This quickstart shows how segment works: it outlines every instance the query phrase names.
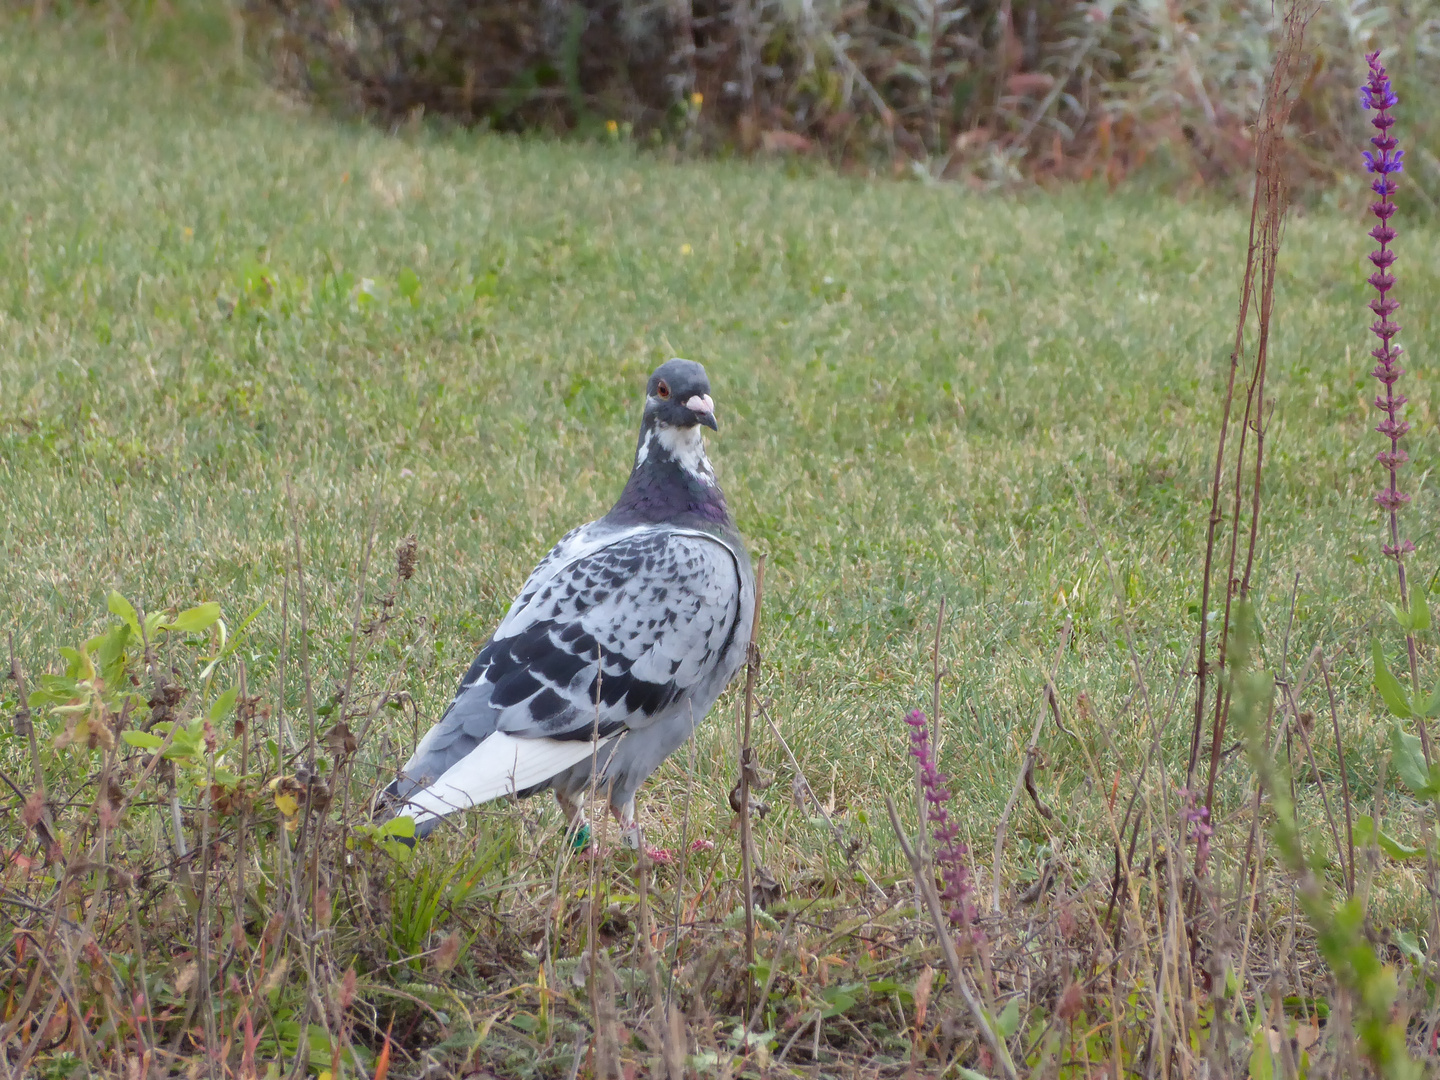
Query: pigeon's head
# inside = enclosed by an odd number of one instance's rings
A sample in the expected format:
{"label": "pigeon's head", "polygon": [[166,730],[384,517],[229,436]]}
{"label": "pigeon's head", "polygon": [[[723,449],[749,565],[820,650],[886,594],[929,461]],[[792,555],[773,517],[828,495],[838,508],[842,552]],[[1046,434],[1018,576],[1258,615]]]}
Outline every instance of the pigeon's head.
{"label": "pigeon's head", "polygon": [[702,364],[674,357],[657,368],[648,381],[645,415],[647,420],[677,428],[692,428],[700,424],[717,431],[708,377]]}

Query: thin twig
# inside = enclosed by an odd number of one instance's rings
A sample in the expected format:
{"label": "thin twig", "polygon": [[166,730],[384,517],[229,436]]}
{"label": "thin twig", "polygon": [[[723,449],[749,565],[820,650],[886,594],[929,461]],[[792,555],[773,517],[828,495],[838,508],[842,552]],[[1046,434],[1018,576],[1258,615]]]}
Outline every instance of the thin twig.
{"label": "thin twig", "polygon": [[1073,622],[1067,614],[1050,670],[1046,675],[1042,696],[1045,700],[1039,710],[1007,803],[996,825],[991,869],[992,887],[992,910],[998,914],[1000,906],[1001,861],[1009,819],[1025,788],[1025,779],[1033,765],[1041,732],[1046,720],[1050,716],[1051,698],[1054,693],[1053,681],[1067,647]]}
{"label": "thin twig", "polygon": [[48,852],[58,846],[47,803],[47,792],[33,716],[29,707],[28,694],[23,675],[15,650],[13,632],[7,635],[10,655],[10,676],[16,682],[19,705],[19,709],[14,719],[17,730],[23,724],[27,735],[36,791],[41,805],[41,819],[34,825],[37,836]]}
{"label": "thin twig", "polygon": [[[832,837],[837,846],[843,853],[846,849],[843,833],[815,794],[796,757],[764,702],[760,702],[758,706],[761,716],[766,720],[787,756],[807,798],[819,813],[831,831]],[[871,890],[883,898],[888,899],[887,894],[866,870],[855,861],[851,860]]]}
{"label": "thin twig", "polygon": [[755,923],[754,914],[752,832],[750,813],[750,778],[753,767],[754,756],[751,739],[755,699],[754,691],[761,660],[758,642],[762,606],[765,559],[763,554],[758,561],[755,573],[755,596],[751,632],[747,650],[743,732],[741,737],[740,758],[739,802],[743,888],[743,900],[745,916],[747,1015],[753,986]]}
{"label": "thin twig", "polygon": [[1322,653],[1319,659],[1323,679],[1326,687],[1334,732],[1346,822],[1347,880],[1347,896],[1353,896],[1356,888],[1356,871],[1353,829],[1352,803],[1334,691],[1326,661]]}

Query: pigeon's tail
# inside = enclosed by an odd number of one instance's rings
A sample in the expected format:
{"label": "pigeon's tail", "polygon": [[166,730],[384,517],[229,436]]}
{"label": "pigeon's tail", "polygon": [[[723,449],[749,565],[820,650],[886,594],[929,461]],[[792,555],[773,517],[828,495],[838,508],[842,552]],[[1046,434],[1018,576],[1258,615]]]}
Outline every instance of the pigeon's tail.
{"label": "pigeon's tail", "polygon": [[543,786],[553,777],[592,756],[597,750],[590,740],[562,740],[546,738],[519,738],[497,731],[486,738],[472,751],[431,784],[410,794],[396,808],[396,813],[410,815],[415,819],[417,839],[428,835],[443,817],[456,811],[479,805],[508,794],[524,794]]}

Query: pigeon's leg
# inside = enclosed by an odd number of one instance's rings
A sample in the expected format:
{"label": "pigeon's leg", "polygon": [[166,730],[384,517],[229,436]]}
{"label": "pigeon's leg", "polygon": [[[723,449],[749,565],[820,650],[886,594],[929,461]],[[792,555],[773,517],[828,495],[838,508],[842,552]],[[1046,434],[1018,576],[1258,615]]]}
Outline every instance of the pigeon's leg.
{"label": "pigeon's leg", "polygon": [[626,803],[618,808],[612,803],[611,810],[620,825],[622,842],[629,849],[638,851],[643,850],[652,862],[668,865],[674,862],[674,857],[670,851],[650,846],[644,840],[643,832],[636,819],[635,805],[633,797]]}
{"label": "pigeon's leg", "polygon": [[633,796],[621,806],[611,803],[611,810],[621,828],[621,837],[623,845],[632,850],[640,850],[643,841],[642,832],[636,820],[635,802]]}
{"label": "pigeon's leg", "polygon": [[556,787],[555,796],[567,823],[567,833],[571,838],[571,842],[576,850],[583,850],[589,845],[591,837],[590,830],[585,811],[583,790],[577,793],[567,793]]}

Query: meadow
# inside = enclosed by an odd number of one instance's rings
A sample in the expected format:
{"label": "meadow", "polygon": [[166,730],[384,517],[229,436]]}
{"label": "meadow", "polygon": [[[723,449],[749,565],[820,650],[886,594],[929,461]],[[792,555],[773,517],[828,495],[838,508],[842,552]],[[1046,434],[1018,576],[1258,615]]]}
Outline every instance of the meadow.
{"label": "meadow", "polygon": [[[368,734],[345,777],[360,791],[386,782],[448,698],[531,567],[566,529],[605,512],[629,470],[645,375],[672,354],[707,365],[720,419],[711,450],[739,526],[766,567],[758,695],[794,757],[759,714],[753,742],[775,781],[755,844],[783,902],[766,924],[764,949],[826,958],[822,945],[796,946],[783,905],[821,896],[838,910],[910,877],[882,801],[913,782],[904,714],[930,705],[938,655],[937,751],[985,900],[997,873],[1006,903],[1061,864],[1070,889],[1102,902],[1110,881],[1109,820],[1153,739],[1165,773],[1146,782],[1165,799],[1184,781],[1209,481],[1245,256],[1247,209],[1223,200],[1091,185],[996,195],[952,185],[860,181],[786,160],[685,162],[617,140],[563,142],[412,126],[389,131],[335,122],[267,88],[218,36],[197,48],[84,18],[67,23],[0,17],[0,593],[16,659],[31,686],[66,667],[61,651],[113,626],[112,589],[144,613],[218,603],[229,651],[202,681],[185,657],[217,654],[213,625],[175,649],[199,716],[243,675],[266,724],[283,708],[303,735],[308,709]],[[1382,777],[1391,732],[1369,668],[1372,635],[1396,647],[1382,604],[1392,571],[1382,556],[1361,208],[1298,208],[1288,225],[1277,278],[1256,607],[1263,664],[1300,666],[1318,645],[1330,660],[1351,785],[1368,802]],[[485,925],[439,908],[413,942],[426,957],[461,924],[468,953],[443,965],[474,1023],[373,963],[359,972],[385,1009],[408,1008],[391,1075],[421,1075],[426,1045],[502,1075],[577,1075],[585,1025],[550,1029],[543,952],[577,927],[529,938],[492,964]],[[737,837],[727,794],[736,779],[736,690],[640,793],[651,841],[677,852],[709,840],[688,866],[656,868],[657,905],[694,901],[723,938],[739,905]],[[471,903],[538,927],[564,840],[548,799],[487,811],[417,852],[404,874],[439,873],[461,850],[491,852]],[[1435,412],[1426,361],[1437,353],[1440,233],[1406,224],[1399,243],[1416,576],[1428,585],[1433,573]],[[978,1067],[963,1032],[926,1041],[897,1021],[846,1032],[850,1003],[789,1053],[806,1068]],[[1034,797],[1015,806],[1001,866],[989,856],[1065,625],[1072,626],[1053,674],[1060,725],[1044,728]],[[1375,879],[1373,918],[1402,931],[1425,928],[1424,863],[1385,857]],[[1253,779],[1239,756],[1223,775],[1214,843],[1228,875],[1245,847]],[[50,782],[83,809],[98,765],[51,745],[67,721],[35,710]],[[16,820],[32,762],[26,739],[2,734],[6,850],[27,851]],[[726,1052],[691,1046],[690,1070],[759,1069],[779,1047],[740,1039]],[[616,910],[631,911],[628,854],[610,853],[599,871],[567,863],[580,897],[613,874]],[[1422,844],[1427,817],[1391,778],[1387,830],[1402,845]],[[832,989],[820,964],[819,989],[760,1018],[779,1045]],[[1316,775],[1338,777],[1332,743],[1316,739],[1317,768],[1295,791],[1303,820],[1322,822]],[[149,971],[184,1012],[190,955],[178,944]],[[45,1057],[59,1072],[102,1065],[76,1035]],[[391,1062],[381,1010],[356,1042]],[[156,860],[174,848],[157,809],[147,851]],[[33,968],[11,947],[9,1007]],[[901,934],[907,957],[939,965],[919,931]],[[415,536],[414,577],[397,574],[391,552]],[[505,835],[504,879],[484,837]],[[19,707],[12,680],[0,686],[0,712]],[[1328,717],[1323,684],[1302,705]],[[843,840],[802,793],[807,782]],[[254,816],[277,815],[261,787]]]}

